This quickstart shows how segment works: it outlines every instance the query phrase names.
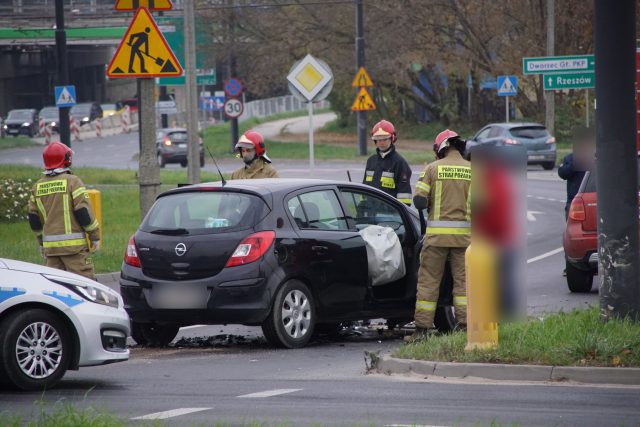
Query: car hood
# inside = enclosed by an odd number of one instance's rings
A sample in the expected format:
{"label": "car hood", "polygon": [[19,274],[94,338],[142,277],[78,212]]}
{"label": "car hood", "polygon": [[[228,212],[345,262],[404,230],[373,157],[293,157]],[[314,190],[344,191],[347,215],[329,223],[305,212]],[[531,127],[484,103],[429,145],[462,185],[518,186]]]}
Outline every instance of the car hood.
{"label": "car hood", "polygon": [[19,119],[8,119],[3,123],[8,124],[21,124],[26,122],[31,123],[34,121],[31,119],[27,119],[23,120]]}
{"label": "car hood", "polygon": [[79,275],[65,271],[31,263],[24,262],[5,258],[0,258],[0,274],[3,268],[11,270],[27,272],[37,274],[47,274],[57,276],[62,278],[66,278],[83,281],[93,286],[105,291],[114,292],[112,289],[100,283]]}

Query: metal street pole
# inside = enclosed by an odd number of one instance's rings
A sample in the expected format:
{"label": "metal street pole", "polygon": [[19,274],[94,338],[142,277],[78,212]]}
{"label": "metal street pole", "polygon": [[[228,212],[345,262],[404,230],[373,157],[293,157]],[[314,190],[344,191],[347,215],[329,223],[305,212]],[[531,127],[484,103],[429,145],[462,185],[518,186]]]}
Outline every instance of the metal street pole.
{"label": "metal street pole", "polygon": [[590,126],[590,119],[589,114],[590,110],[589,101],[589,89],[585,89],[585,105],[586,115],[585,120],[586,124],[586,128],[589,128]]}
{"label": "metal street pole", "polygon": [[[547,45],[546,52],[547,56],[553,56],[555,53],[555,0],[547,0]],[[555,91],[544,91],[545,101],[545,126],[552,135],[555,133]]]}
{"label": "metal street pole", "polygon": [[309,129],[308,128],[309,150],[309,164],[310,172],[313,176],[315,166],[314,159],[314,142],[313,119],[313,102],[309,100],[308,105]]}
{"label": "metal street pole", "polygon": [[506,123],[509,123],[509,96],[506,96],[505,99],[505,107]]}
{"label": "metal street pole", "polygon": [[200,183],[199,145],[198,142],[198,115],[196,75],[196,55],[195,32],[195,22],[194,1],[185,1],[184,6],[185,73],[185,78],[187,118],[188,152],[187,156],[188,166],[188,180],[190,184]]}
{"label": "metal street pole", "polygon": [[597,59],[595,63],[597,111],[596,117],[597,185],[597,210],[600,294],[600,313],[603,320],[628,317],[640,321],[640,272],[638,202],[638,160],[636,140],[635,70],[636,0],[595,0],[595,54]]}
{"label": "metal street pole", "polygon": [[[235,9],[232,8],[228,28],[230,45],[229,47],[228,70],[228,78],[236,77],[236,65],[235,38]],[[231,152],[235,152],[235,146],[239,138],[239,132],[238,119],[234,118],[230,120],[230,129],[231,145],[230,143]],[[228,0],[229,5],[235,5],[235,0]],[[243,104],[244,106],[244,99]]]}
{"label": "metal street pole", "polygon": [[[364,32],[363,0],[356,0],[356,38],[355,42],[356,46],[356,73],[361,67],[365,67],[365,55]],[[366,130],[367,122],[367,115],[366,111],[357,111],[357,126],[358,148],[358,154],[362,156],[367,156],[367,134]]]}
{"label": "metal street pole", "polygon": [[[67,54],[66,35],[64,28],[64,11],[63,0],[55,0],[56,23],[55,38],[56,42],[57,64],[57,82],[59,86],[63,86],[69,84],[68,58]],[[59,129],[60,139],[62,143],[70,147],[70,132],[69,113],[70,107],[59,107]]]}
{"label": "metal street pole", "polygon": [[155,79],[151,78],[138,78],[139,110],[139,138],[140,144],[139,173],[140,208],[141,220],[145,217],[150,208],[153,204],[160,190],[160,174],[156,154],[156,128],[155,124],[156,118],[154,97],[155,87]]}
{"label": "metal street pole", "polygon": [[[161,85],[160,88],[159,100],[164,101],[165,101],[169,99],[166,85]],[[168,116],[166,113],[162,113],[161,116],[161,127],[164,128],[168,128]],[[160,16],[164,16],[164,13],[160,10],[158,14]]]}

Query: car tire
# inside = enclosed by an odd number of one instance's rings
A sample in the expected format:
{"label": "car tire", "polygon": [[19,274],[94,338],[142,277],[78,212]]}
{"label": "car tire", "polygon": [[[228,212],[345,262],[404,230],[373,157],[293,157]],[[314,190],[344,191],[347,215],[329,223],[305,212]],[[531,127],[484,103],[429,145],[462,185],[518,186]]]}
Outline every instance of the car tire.
{"label": "car tire", "polygon": [[158,164],[160,168],[164,168],[166,166],[166,162],[162,154],[158,153],[157,156]]}
{"label": "car tire", "polygon": [[290,280],[280,287],[274,298],[270,314],[261,326],[266,339],[272,345],[291,349],[304,347],[310,340],[314,332],[316,314],[314,298],[308,287],[303,283],[297,280]]}
{"label": "car tire", "polygon": [[180,164],[182,168],[187,167],[188,163],[186,160],[182,160],[184,161],[180,161]]}
{"label": "car tire", "polygon": [[438,306],[436,309],[434,319],[434,325],[437,330],[442,333],[447,333],[453,330],[456,324],[456,320],[454,312],[454,307],[449,305],[444,306]]}
{"label": "car tire", "polygon": [[[44,390],[55,386],[64,375],[69,366],[73,350],[71,335],[66,324],[57,314],[45,309],[34,308],[29,310],[16,312],[8,316],[0,325],[0,383],[8,384],[25,391]],[[45,339],[48,343],[44,345]]]}
{"label": "car tire", "polygon": [[543,169],[546,170],[553,170],[555,166],[555,162],[546,162],[542,164]]}
{"label": "car tire", "polygon": [[162,325],[151,323],[146,323],[132,322],[132,330],[131,334],[136,343],[143,346],[154,347],[166,347],[176,336],[179,330],[179,326],[170,324]]}
{"label": "car tire", "polygon": [[566,262],[566,277],[569,290],[573,293],[587,293],[591,291],[593,283],[593,273],[590,271],[581,269],[575,266],[569,262]]}

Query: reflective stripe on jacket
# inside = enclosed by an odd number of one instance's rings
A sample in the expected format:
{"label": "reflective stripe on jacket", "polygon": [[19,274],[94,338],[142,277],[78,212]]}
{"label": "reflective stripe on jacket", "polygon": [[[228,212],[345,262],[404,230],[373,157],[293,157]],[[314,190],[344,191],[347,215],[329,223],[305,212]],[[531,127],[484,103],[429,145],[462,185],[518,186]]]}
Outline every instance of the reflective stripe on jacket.
{"label": "reflective stripe on jacket", "polygon": [[[92,208],[86,188],[80,178],[70,173],[64,173],[52,176],[45,176],[36,182],[32,190],[29,205],[29,213],[37,215],[40,219],[42,230],[33,230],[42,240],[42,245],[45,249],[45,255],[49,256],[72,255],[88,248],[87,239],[87,233],[93,241],[99,239],[99,225]],[[76,217],[76,211],[87,209],[90,223],[84,227],[80,225]]]}
{"label": "reflective stripe on jacket", "polygon": [[425,244],[443,247],[465,247],[469,245],[471,230],[471,164],[463,158],[457,150],[450,150],[447,156],[428,165],[416,186],[416,195],[427,199],[428,218]]}
{"label": "reflective stripe on jacket", "polygon": [[377,149],[377,153],[369,157],[367,161],[363,183],[379,189],[396,198],[403,203],[411,206],[412,200],[412,192],[410,182],[412,172],[407,162],[396,150],[394,145],[392,145],[389,152],[383,158]]}

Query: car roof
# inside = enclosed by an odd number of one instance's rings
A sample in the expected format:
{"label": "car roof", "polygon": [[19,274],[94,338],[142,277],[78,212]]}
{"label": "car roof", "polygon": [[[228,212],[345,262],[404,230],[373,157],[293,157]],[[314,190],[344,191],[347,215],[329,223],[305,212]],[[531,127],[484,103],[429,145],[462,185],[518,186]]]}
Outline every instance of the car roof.
{"label": "car roof", "polygon": [[171,132],[187,132],[187,129],[185,128],[181,128],[176,127],[172,128],[162,128],[158,129],[158,132],[168,133]]}
{"label": "car roof", "polygon": [[14,112],[35,112],[38,110],[32,109],[12,109],[14,110],[10,110],[9,113]]}
{"label": "car roof", "polygon": [[503,127],[501,128],[511,129],[521,127],[541,127],[546,128],[543,124],[531,122],[513,122],[505,123],[507,122],[504,122],[500,123],[491,123],[484,127],[492,126]]}

